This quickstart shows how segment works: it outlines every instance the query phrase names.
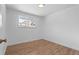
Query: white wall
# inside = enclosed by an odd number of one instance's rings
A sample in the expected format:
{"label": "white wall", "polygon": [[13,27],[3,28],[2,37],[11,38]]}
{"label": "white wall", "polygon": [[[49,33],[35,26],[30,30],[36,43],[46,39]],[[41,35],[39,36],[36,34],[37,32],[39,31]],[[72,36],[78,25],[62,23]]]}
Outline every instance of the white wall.
{"label": "white wall", "polygon": [[[25,13],[18,11],[10,9],[7,9],[7,21],[6,30],[7,34],[9,41],[8,39],[9,43],[7,44],[11,45],[15,44],[29,41],[37,39],[46,39],[50,41],[58,43],[63,45],[74,49],[79,50],[79,41],[78,43],[79,39],[79,7],[77,6],[75,7],[70,8],[63,10],[62,10],[53,14],[49,15],[44,18],[45,17],[40,17],[26,13]],[[17,28],[16,25],[16,19],[18,15],[28,16],[32,16],[34,17],[33,22],[37,23],[36,24],[36,28],[33,29],[29,28]]]}
{"label": "white wall", "polygon": [[[8,9],[7,7],[7,16],[6,14],[7,18],[7,21],[6,30],[8,38],[8,45],[11,45],[25,42],[29,41],[34,40],[40,39],[40,33],[41,35],[40,30],[40,23],[39,25],[40,21],[41,19],[42,21],[42,17],[39,17],[31,14],[25,13],[11,9]],[[28,17],[26,16],[32,16],[33,17],[32,21],[36,24],[36,27],[34,28],[20,28],[16,27],[16,20],[18,15],[24,16]]]}
{"label": "white wall", "polygon": [[43,38],[47,39],[47,40],[61,44],[71,48],[79,50],[79,6],[76,7],[70,8],[69,8],[55,13],[47,16],[47,18],[46,16],[44,21],[43,19],[43,25],[44,23],[43,29],[43,33],[44,31],[43,36]]}
{"label": "white wall", "polygon": [[0,38],[6,37],[5,29],[6,19],[6,8],[4,4],[1,4],[0,7],[0,12],[2,16],[2,26],[0,28]]}
{"label": "white wall", "polygon": [[[2,16],[2,26],[0,28],[0,39],[2,39],[6,38],[6,27],[5,29],[6,21],[6,6],[4,4],[0,4],[0,13]],[[0,55],[4,55],[6,50],[7,44],[3,42],[3,43],[0,44]]]}

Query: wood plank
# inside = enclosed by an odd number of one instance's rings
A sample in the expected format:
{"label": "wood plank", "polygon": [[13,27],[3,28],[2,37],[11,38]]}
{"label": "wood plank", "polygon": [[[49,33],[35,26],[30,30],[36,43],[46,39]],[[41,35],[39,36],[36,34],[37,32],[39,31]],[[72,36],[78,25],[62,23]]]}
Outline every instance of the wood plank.
{"label": "wood plank", "polygon": [[58,44],[51,42],[50,42],[46,40],[42,39],[40,40],[36,40],[31,42],[23,43],[11,46],[8,47],[6,51],[6,55],[79,55],[79,51],[73,50],[75,49],[68,48]]}

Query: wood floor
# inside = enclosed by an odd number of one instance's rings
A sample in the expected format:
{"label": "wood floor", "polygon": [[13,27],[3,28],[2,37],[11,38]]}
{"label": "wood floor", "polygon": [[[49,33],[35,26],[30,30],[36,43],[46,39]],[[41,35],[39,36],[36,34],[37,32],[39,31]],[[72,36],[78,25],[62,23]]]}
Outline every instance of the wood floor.
{"label": "wood floor", "polygon": [[6,55],[79,55],[79,51],[74,50],[60,45],[52,42],[50,42],[46,40],[40,39],[42,40],[36,40],[31,42],[19,44],[11,46],[8,47],[6,51]]}

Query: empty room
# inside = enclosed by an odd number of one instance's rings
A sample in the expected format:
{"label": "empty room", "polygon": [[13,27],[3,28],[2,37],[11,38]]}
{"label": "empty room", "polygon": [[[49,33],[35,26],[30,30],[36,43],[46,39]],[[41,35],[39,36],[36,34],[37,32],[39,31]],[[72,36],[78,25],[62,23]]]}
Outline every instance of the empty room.
{"label": "empty room", "polygon": [[78,29],[79,25],[79,4],[0,4],[0,55],[79,55],[79,27]]}

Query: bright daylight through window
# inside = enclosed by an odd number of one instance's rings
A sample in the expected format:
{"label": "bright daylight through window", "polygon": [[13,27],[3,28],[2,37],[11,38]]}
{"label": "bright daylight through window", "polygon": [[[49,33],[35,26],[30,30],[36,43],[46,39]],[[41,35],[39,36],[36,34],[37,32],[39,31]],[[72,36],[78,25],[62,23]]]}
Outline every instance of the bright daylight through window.
{"label": "bright daylight through window", "polygon": [[2,15],[0,13],[0,27],[2,27]]}
{"label": "bright daylight through window", "polygon": [[33,27],[33,23],[31,19],[27,17],[28,18],[21,16],[19,16],[17,20],[17,23],[18,27]]}

